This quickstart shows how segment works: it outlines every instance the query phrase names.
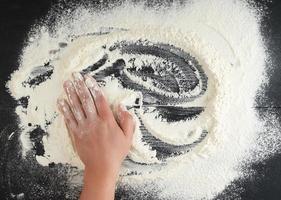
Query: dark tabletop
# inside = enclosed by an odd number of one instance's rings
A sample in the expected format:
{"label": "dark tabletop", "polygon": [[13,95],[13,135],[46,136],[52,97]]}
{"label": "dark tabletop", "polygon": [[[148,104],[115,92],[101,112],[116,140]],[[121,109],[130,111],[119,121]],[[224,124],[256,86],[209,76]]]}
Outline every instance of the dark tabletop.
{"label": "dark tabletop", "polygon": [[[70,189],[66,180],[66,176],[60,175],[68,172],[69,166],[54,165],[47,167],[42,167],[38,165],[33,165],[32,169],[28,164],[20,158],[18,140],[19,133],[17,132],[11,141],[7,140],[8,133],[15,129],[15,123],[17,119],[14,113],[15,102],[6,91],[5,84],[12,72],[17,69],[19,56],[24,44],[31,26],[46,15],[51,6],[58,2],[53,0],[1,0],[0,3],[0,102],[0,199],[65,199],[65,191]],[[267,73],[271,74],[268,86],[264,87],[265,94],[257,96],[257,101],[258,111],[261,117],[267,112],[275,113],[277,117],[281,117],[281,50],[281,1],[276,0],[267,4],[265,0],[255,1],[259,4],[267,5],[267,10],[268,14],[263,18],[262,25],[262,32],[267,44],[271,58],[271,62],[273,66]],[[281,153],[277,153],[266,160],[253,164],[247,167],[255,172],[253,176],[244,177],[236,180],[220,194],[217,197],[217,199],[236,199],[239,197],[243,199],[268,200],[281,199]],[[115,197],[119,199],[153,199],[153,195],[148,194],[144,197],[132,197],[125,198],[120,190]],[[69,6],[68,1],[64,0],[65,4],[60,4],[65,8]],[[147,0],[148,4],[158,3],[162,1],[151,1]],[[31,157],[29,162],[36,162]],[[92,2],[95,6],[99,5],[93,1]],[[25,193],[24,197],[19,194]],[[278,119],[281,124],[281,118]]]}

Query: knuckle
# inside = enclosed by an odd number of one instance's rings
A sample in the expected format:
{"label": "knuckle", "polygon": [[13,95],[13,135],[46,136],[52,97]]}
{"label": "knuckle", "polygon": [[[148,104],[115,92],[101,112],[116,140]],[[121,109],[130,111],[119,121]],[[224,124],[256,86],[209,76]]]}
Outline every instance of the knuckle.
{"label": "knuckle", "polygon": [[106,128],[108,125],[109,124],[107,120],[100,120],[99,122],[101,127]]}
{"label": "knuckle", "polygon": [[103,128],[106,127],[107,123],[106,121],[97,116],[96,119],[92,120],[88,123],[92,124],[90,125],[95,128],[95,127],[99,126]]}
{"label": "knuckle", "polygon": [[71,94],[69,100],[71,105],[73,106],[78,103],[78,98],[76,94],[74,95],[75,94]]}
{"label": "knuckle", "polygon": [[71,124],[71,119],[69,117],[65,117],[65,122],[68,126],[69,125]]}
{"label": "knuckle", "polygon": [[64,116],[65,122],[68,126],[69,125],[73,123],[73,120],[70,115],[66,115],[68,116]]}
{"label": "knuckle", "polygon": [[83,92],[82,92],[80,96],[80,98],[82,103],[86,103],[89,99],[89,96]]}
{"label": "knuckle", "polygon": [[74,133],[78,131],[77,128],[78,127],[74,124],[70,124],[69,127],[70,131]]}

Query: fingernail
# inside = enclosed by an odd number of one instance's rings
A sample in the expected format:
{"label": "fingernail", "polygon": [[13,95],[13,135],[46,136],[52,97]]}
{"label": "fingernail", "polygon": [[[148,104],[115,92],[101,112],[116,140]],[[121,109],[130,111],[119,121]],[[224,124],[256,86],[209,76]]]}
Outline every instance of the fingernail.
{"label": "fingernail", "polygon": [[127,110],[124,104],[120,103],[119,106],[119,110],[118,108],[117,116],[120,123],[123,119],[123,117],[121,116],[123,116],[122,113],[122,112],[127,111]]}
{"label": "fingernail", "polygon": [[71,74],[73,75],[71,76],[73,76],[75,80],[82,81],[83,81],[83,77],[79,72],[75,72]]}
{"label": "fingernail", "polygon": [[92,91],[93,91],[94,94],[91,94],[95,97],[94,98],[98,95],[104,95],[97,82],[93,79],[87,76],[85,82],[86,86]]}
{"label": "fingernail", "polygon": [[122,114],[119,110],[117,113],[117,115],[118,121],[121,122],[122,120]]}
{"label": "fingernail", "polygon": [[121,102],[120,107],[122,111],[127,111],[127,107],[123,104]]}
{"label": "fingernail", "polygon": [[67,80],[65,83],[64,88],[65,86],[65,91],[68,96],[75,91],[75,88],[72,82],[73,81]]}
{"label": "fingernail", "polygon": [[90,78],[92,77],[88,74],[84,74],[86,75],[83,75],[85,80],[88,78]]}
{"label": "fingernail", "polygon": [[88,76],[84,76],[86,77],[85,83],[88,88],[94,88],[96,86],[96,82]]}
{"label": "fingernail", "polygon": [[66,80],[64,83],[65,88],[66,87],[68,87],[72,86],[72,82],[70,80]]}

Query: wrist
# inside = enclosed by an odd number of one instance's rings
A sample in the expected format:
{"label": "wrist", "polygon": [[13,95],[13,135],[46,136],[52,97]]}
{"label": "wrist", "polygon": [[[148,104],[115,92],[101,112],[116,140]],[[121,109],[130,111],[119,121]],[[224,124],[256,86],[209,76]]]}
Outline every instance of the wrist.
{"label": "wrist", "polygon": [[97,166],[95,165],[84,165],[84,173],[88,174],[92,176],[99,177],[99,176],[106,177],[115,177],[119,175],[120,167],[121,169],[121,163],[120,165],[112,164],[106,163],[108,164],[102,164]]}
{"label": "wrist", "polygon": [[84,170],[84,182],[88,182],[106,184],[111,184],[109,183],[115,184],[117,181],[119,173],[119,169],[111,170],[101,169],[103,170],[97,170],[94,168],[88,167],[86,166]]}
{"label": "wrist", "polygon": [[95,171],[91,168],[85,167],[84,174],[84,183],[80,200],[84,200],[93,199],[87,197],[95,197],[95,199],[106,200],[110,199],[114,199],[114,195],[116,183],[117,180],[116,175],[111,175],[108,173],[102,173]]}

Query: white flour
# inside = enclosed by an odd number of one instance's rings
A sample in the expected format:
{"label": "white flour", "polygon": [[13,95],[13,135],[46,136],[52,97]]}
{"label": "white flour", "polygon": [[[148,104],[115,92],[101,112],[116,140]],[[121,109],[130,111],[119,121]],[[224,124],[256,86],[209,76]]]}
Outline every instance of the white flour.
{"label": "white flour", "polygon": [[[54,34],[50,34],[45,26],[37,26],[22,54],[20,68],[12,75],[11,80],[7,85],[13,97],[17,99],[23,96],[30,95],[28,109],[18,106],[16,112],[20,118],[20,124],[23,128],[21,139],[24,149],[24,153],[30,149],[29,132],[32,128],[28,123],[41,125],[44,129],[46,120],[54,122],[46,128],[49,135],[43,138],[45,151],[45,157],[37,156],[38,162],[43,165],[53,162],[69,163],[80,168],[84,167],[73,151],[64,125],[61,116],[57,117],[56,99],[63,94],[62,84],[72,73],[92,64],[101,58],[104,52],[100,47],[104,45],[110,45],[119,40],[137,41],[139,39],[146,39],[153,42],[162,42],[172,44],[186,51],[196,58],[202,66],[209,79],[206,94],[192,102],[183,105],[205,107],[205,111],[197,118],[193,120],[168,123],[156,119],[153,113],[145,115],[140,111],[144,123],[154,136],[167,143],[176,145],[189,144],[197,140],[204,129],[209,132],[206,138],[188,153],[168,159],[166,164],[138,165],[126,160],[122,172],[121,185],[129,184],[134,188],[144,188],[149,191],[156,189],[160,198],[173,199],[198,199],[205,198],[210,199],[220,192],[237,177],[241,176],[243,172],[239,170],[239,165],[242,161],[251,160],[251,154],[257,147],[258,134],[263,128],[262,123],[258,120],[254,107],[255,95],[263,80],[266,57],[265,50],[260,31],[259,14],[246,3],[241,1],[201,0],[188,4],[182,8],[171,8],[160,11],[144,9],[140,6],[125,5],[100,15],[85,9],[77,9],[75,13],[69,14],[53,27]],[[128,105],[132,105],[132,99],[142,95],[132,90],[123,89],[116,80],[108,80],[104,91],[112,105],[121,101]],[[141,133],[138,128],[135,134],[134,143],[129,157],[136,162],[149,163],[156,163],[160,162],[156,157],[156,152],[147,145],[141,141]],[[54,70],[52,77],[35,88],[23,87],[20,83],[25,81],[33,67],[42,65],[50,60]],[[97,36],[93,35],[80,37],[71,41],[70,35],[82,35],[108,29],[99,27],[109,27],[124,28],[120,30],[116,29],[109,34]],[[67,42],[68,46],[60,49],[58,53],[50,55],[50,50],[57,50],[59,42]],[[110,59],[115,61],[120,55],[112,53]],[[136,175],[124,176],[132,171],[137,171]],[[145,86],[153,90],[152,85],[148,84]],[[136,77],[132,77],[136,82],[140,81]]]}

